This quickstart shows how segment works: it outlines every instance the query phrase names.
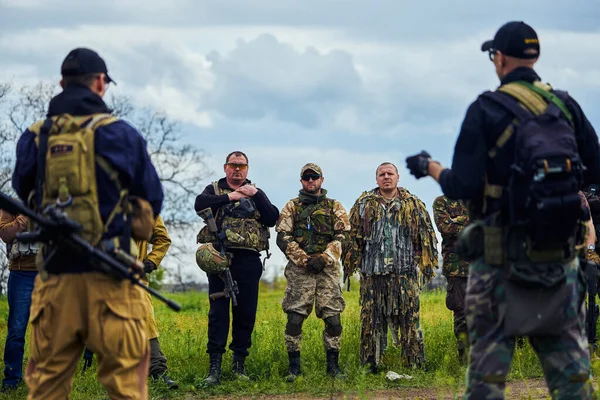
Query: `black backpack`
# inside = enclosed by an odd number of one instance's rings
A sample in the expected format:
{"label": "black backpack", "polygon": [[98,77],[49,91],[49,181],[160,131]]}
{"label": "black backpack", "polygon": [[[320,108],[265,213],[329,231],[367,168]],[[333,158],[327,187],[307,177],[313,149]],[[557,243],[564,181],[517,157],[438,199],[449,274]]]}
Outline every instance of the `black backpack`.
{"label": "black backpack", "polygon": [[[566,99],[568,95],[563,92],[551,92],[542,88],[540,84],[519,81],[501,86],[497,91],[484,93],[483,96],[499,104],[515,115],[516,119],[507,130],[515,139],[514,158],[511,168],[508,185],[500,189],[507,195],[511,226],[524,226],[534,248],[543,248],[564,243],[575,234],[581,214],[581,200],[578,192],[581,185],[584,167],[580,159],[571,114],[557,94]],[[509,138],[500,138],[505,142]]]}

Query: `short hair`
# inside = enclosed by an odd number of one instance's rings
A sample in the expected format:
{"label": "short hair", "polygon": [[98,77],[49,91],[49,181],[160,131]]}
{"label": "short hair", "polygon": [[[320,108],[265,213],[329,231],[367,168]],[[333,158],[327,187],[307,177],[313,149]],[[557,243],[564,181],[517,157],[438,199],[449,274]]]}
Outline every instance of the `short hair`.
{"label": "short hair", "polygon": [[63,85],[65,88],[69,86],[77,84],[86,86],[90,88],[93,83],[100,75],[99,73],[87,73],[85,74],[73,75],[63,76],[62,79]]}
{"label": "short hair", "polygon": [[392,163],[390,162],[383,162],[377,167],[376,172],[376,176],[377,176],[379,168],[383,166],[389,165],[393,166],[398,176],[399,174],[397,167]]}
{"label": "short hair", "polygon": [[242,156],[246,159],[246,163],[249,163],[248,158],[245,153],[244,153],[240,151],[234,151],[230,153],[229,153],[226,158],[226,164],[228,163],[230,158],[233,156]]}

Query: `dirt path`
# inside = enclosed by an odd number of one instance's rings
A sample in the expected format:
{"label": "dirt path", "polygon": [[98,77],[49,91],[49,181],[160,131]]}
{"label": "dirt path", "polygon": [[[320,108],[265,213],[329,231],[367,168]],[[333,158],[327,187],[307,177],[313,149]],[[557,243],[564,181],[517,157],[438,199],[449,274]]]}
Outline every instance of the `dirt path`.
{"label": "dirt path", "polygon": [[[436,399],[449,399],[460,398],[463,388],[460,393],[454,393],[451,388],[400,388],[398,389],[389,389],[364,392],[361,397],[359,393],[337,393],[332,396],[313,396],[305,394],[268,395],[260,396],[212,397],[211,400],[221,400],[226,399],[247,400],[259,399],[264,400],[276,400],[299,399],[303,400],[314,399],[350,400],[359,399],[381,400],[396,399],[418,399],[423,400]],[[507,384],[507,388],[505,394],[507,399],[546,399],[550,397],[543,379],[528,379],[526,380],[512,381]],[[193,396],[185,400],[194,400]]]}

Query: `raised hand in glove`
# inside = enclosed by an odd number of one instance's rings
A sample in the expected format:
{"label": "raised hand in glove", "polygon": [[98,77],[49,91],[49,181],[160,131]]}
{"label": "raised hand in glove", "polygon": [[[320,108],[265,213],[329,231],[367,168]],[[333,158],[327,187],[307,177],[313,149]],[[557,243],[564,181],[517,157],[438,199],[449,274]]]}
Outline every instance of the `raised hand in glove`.
{"label": "raised hand in glove", "polygon": [[314,274],[318,274],[319,273],[327,266],[328,262],[327,256],[323,254],[319,254],[315,255],[311,255],[306,265],[307,270],[312,273]]}
{"label": "raised hand in glove", "polygon": [[429,163],[431,160],[431,156],[425,150],[420,153],[406,158],[406,167],[415,178],[419,179],[428,175],[427,171]]}
{"label": "raised hand in glove", "polygon": [[147,259],[143,261],[144,266],[144,270],[145,274],[148,274],[156,270],[157,268],[157,267],[151,260]]}

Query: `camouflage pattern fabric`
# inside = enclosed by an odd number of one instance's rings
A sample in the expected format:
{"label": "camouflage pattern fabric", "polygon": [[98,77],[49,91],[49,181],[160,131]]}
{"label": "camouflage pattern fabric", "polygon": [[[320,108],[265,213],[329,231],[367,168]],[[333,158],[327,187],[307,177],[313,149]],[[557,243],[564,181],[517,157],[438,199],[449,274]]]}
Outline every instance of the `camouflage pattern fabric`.
{"label": "camouflage pattern fabric", "polygon": [[465,311],[465,300],[467,283],[468,277],[451,277],[453,276],[447,278],[447,283],[446,306],[449,310],[453,312],[454,322],[454,334],[457,340],[457,346],[459,361],[464,364],[466,364],[468,357],[468,347],[469,349],[468,334]]}
{"label": "camouflage pattern fabric", "polygon": [[[311,314],[314,303],[317,318],[323,319],[341,314],[345,308],[345,302],[341,292],[340,281],[340,267],[339,263],[325,268],[322,272],[315,274],[308,272],[306,268],[297,266],[290,261],[285,268],[285,275],[287,282],[286,290],[282,303],[284,313],[294,312],[306,317]],[[301,351],[302,335],[292,336],[285,333],[285,343],[288,352]],[[326,349],[340,350],[341,336],[331,336],[324,329],[323,334],[323,342]]]}
{"label": "camouflage pattern fabric", "polygon": [[339,201],[326,198],[326,190],[322,189],[322,195],[311,200],[310,194],[301,192],[300,196],[289,201],[280,212],[280,216],[275,228],[277,234],[277,244],[281,250],[291,262],[300,266],[304,266],[309,254],[323,253],[331,257],[331,263],[341,261],[342,243],[346,242],[350,228],[348,216],[346,211]]}
{"label": "camouflage pattern fabric", "polygon": [[430,218],[424,203],[405,189],[399,187],[397,197],[389,202],[379,195],[378,188],[363,193],[355,203],[350,212],[351,231],[349,240],[344,247],[344,270],[346,280],[356,271],[361,271],[360,290],[362,328],[361,333],[361,360],[363,364],[370,360],[378,364],[387,345],[387,329],[391,327],[394,343],[398,343],[398,331],[400,331],[403,361],[406,366],[421,366],[424,360],[423,335],[420,326],[420,305],[419,296],[421,279],[430,280],[434,275],[433,271],[438,262],[437,241]]}
{"label": "camouflage pattern fabric", "polygon": [[391,331],[393,344],[401,347],[403,364],[406,367],[421,367],[424,362],[424,346],[423,335],[420,325],[420,300],[419,295],[420,289],[416,272],[411,275],[405,274],[374,275],[370,276],[361,274],[360,296],[361,306],[361,341],[360,360],[363,365],[369,360],[373,360],[378,366],[388,343],[387,331]]}
{"label": "camouflage pattern fabric", "polygon": [[460,260],[454,249],[455,244],[462,229],[470,223],[470,221],[466,207],[460,202],[456,200],[452,200],[442,195],[437,197],[434,201],[433,206],[434,219],[437,227],[442,237],[442,251],[443,261],[442,274],[447,277],[467,277],[469,265],[467,262]]}
{"label": "camouflage pattern fabric", "polygon": [[[357,199],[350,212],[350,221],[352,228],[350,232],[350,237],[344,248],[344,267],[345,279],[349,279],[352,274],[359,271],[367,275],[377,275],[410,270],[417,267],[427,282],[434,277],[438,262],[437,239],[425,204],[406,189],[399,187],[397,197],[389,204],[380,196],[377,188],[364,193]],[[395,257],[391,260],[386,260],[382,255],[382,249],[394,249]],[[384,227],[387,223],[392,229],[384,234]],[[388,242],[384,247],[384,240]]]}
{"label": "camouflage pattern fabric", "polygon": [[[466,297],[467,321],[471,346],[470,363],[467,375],[467,387],[464,399],[503,399],[506,377],[509,371],[515,344],[516,337],[509,337],[504,334],[502,310],[505,306],[505,292],[502,269],[486,264],[481,259],[471,264]],[[591,399],[593,391],[590,379],[590,359],[585,330],[585,308],[584,299],[586,288],[579,267],[578,259],[577,258],[565,264],[569,294],[564,300],[564,312],[568,319],[578,321],[571,328],[558,332],[556,336],[529,336],[530,343],[540,359],[548,387],[553,399]]]}
{"label": "camouflage pattern fabric", "polygon": [[[318,318],[323,319],[338,315],[345,309],[345,303],[341,293],[340,280],[342,242],[346,241],[350,226],[347,213],[341,203],[336,200],[326,198],[326,190],[322,188],[322,196],[316,196],[300,191],[300,196],[289,201],[280,212],[280,216],[275,228],[277,235],[277,244],[289,261],[285,269],[287,285],[282,305],[283,311],[287,313],[294,312],[307,317],[312,311],[313,303]],[[326,255],[329,260],[328,265],[318,274],[311,273],[306,268],[307,255],[319,253]],[[288,351],[300,351],[302,335],[292,336],[285,333],[285,341]],[[341,337],[330,336],[324,329],[323,336],[324,348],[339,350]],[[313,232],[311,241],[308,229],[309,225]]]}
{"label": "camouflage pattern fabric", "polygon": [[[219,208],[215,216],[216,221],[220,231],[225,234],[224,244],[227,249],[246,249],[260,252],[264,250],[268,250],[270,233],[268,228],[259,222],[260,214],[252,198],[245,199],[253,205],[253,211],[251,215],[246,217],[239,217],[235,215],[236,209],[240,204],[240,201],[223,206]],[[207,226],[204,226],[197,235],[197,243],[219,243],[215,234],[209,231]],[[213,184],[216,196],[231,193],[233,190],[220,188],[217,180]]]}

